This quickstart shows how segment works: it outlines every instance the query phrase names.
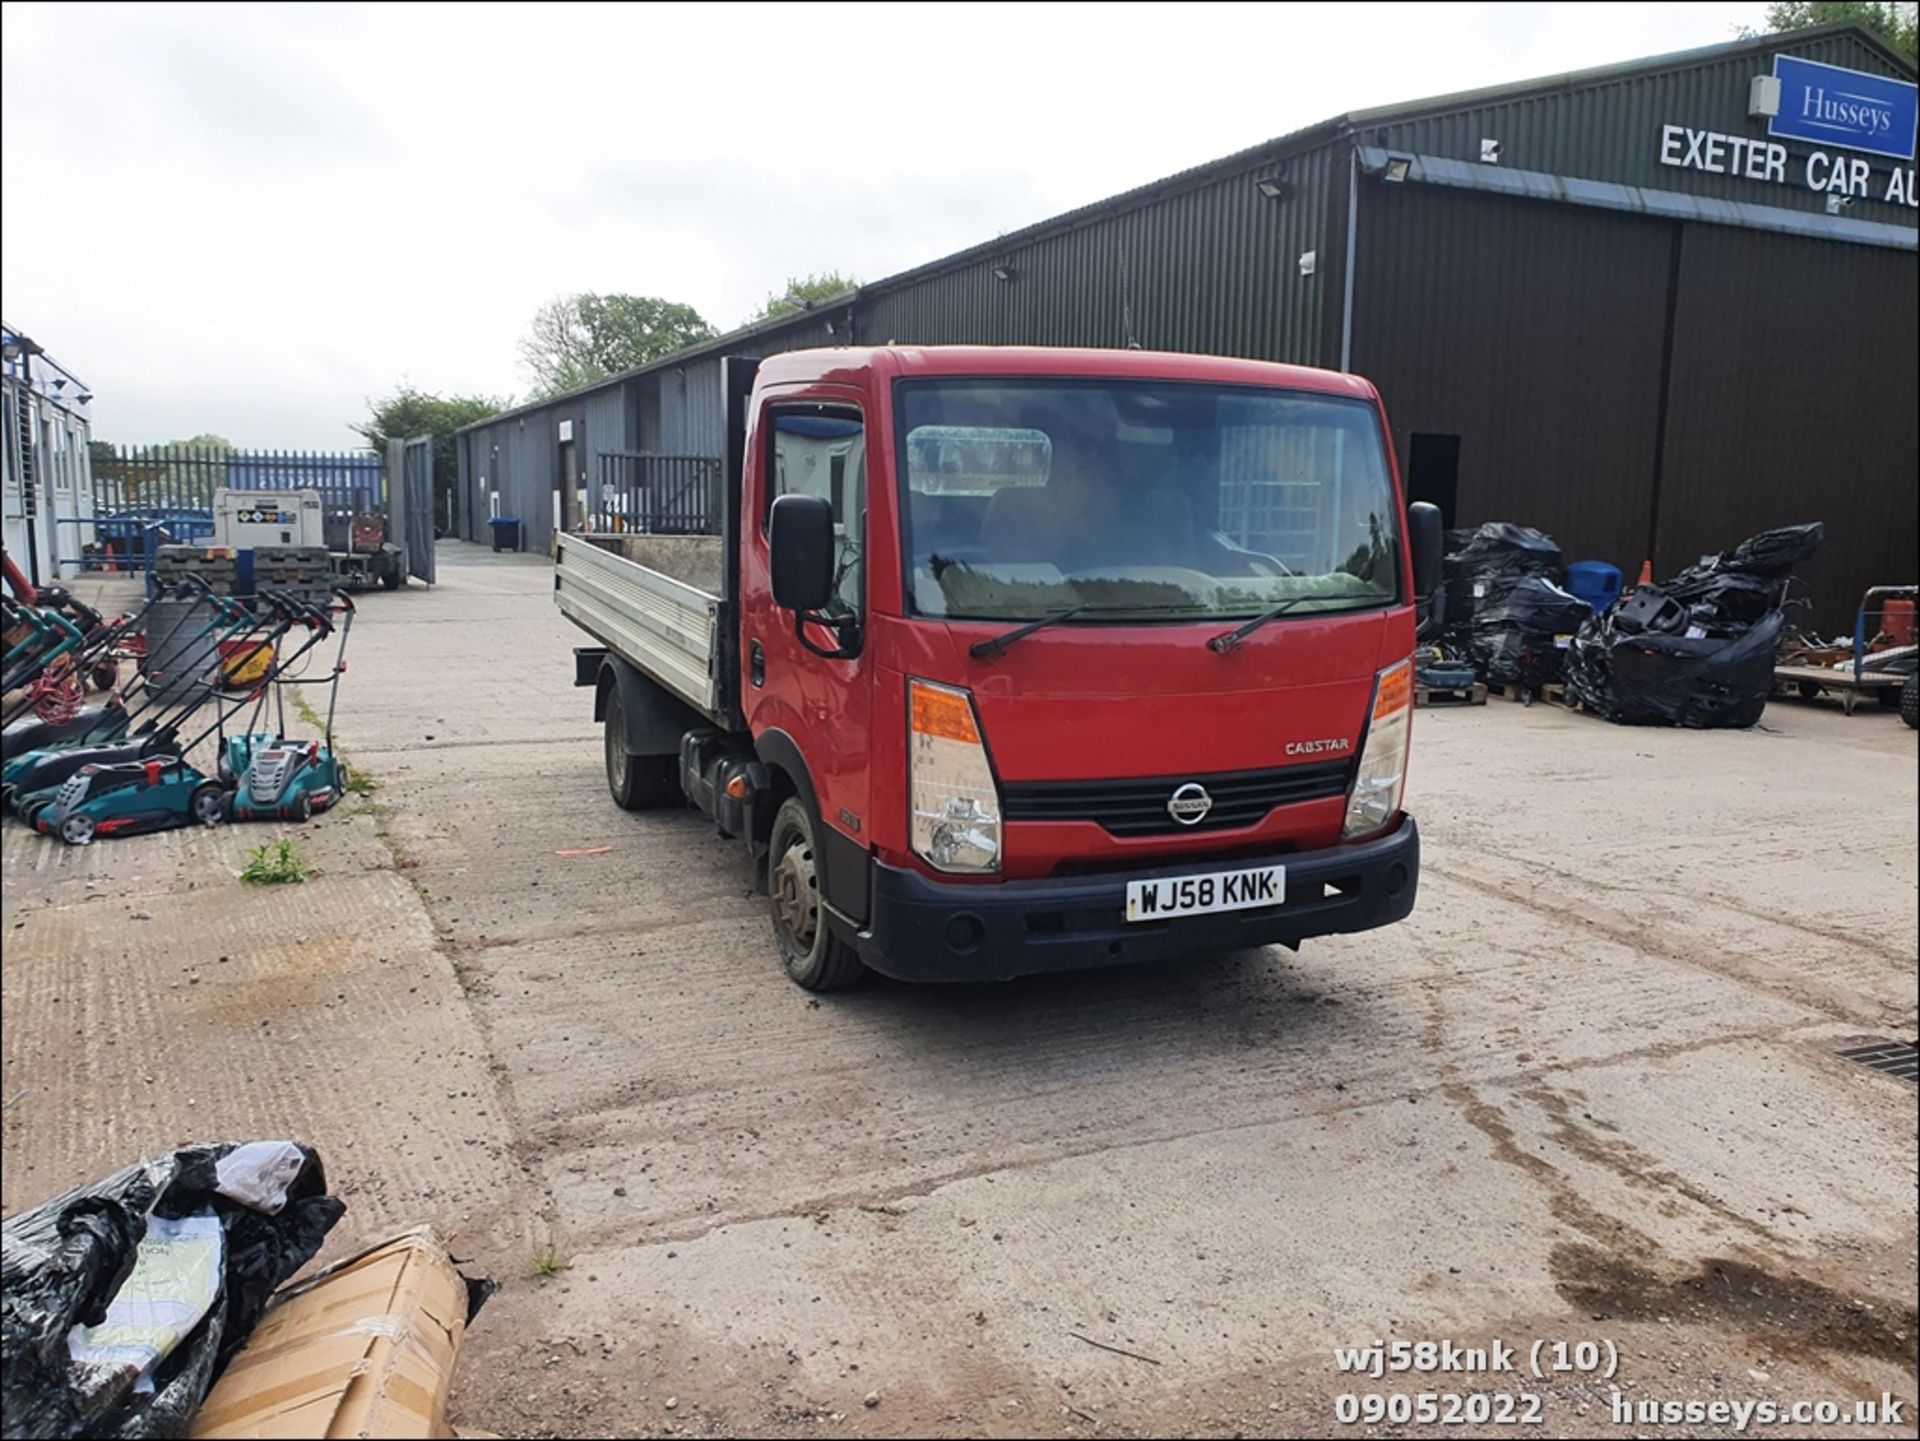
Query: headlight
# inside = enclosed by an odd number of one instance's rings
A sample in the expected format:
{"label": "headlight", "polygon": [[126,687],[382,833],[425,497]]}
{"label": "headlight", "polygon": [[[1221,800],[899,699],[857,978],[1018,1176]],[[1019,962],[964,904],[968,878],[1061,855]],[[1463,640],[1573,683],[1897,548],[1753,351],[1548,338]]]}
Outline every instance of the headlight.
{"label": "headlight", "polygon": [[967,691],[916,680],[909,680],[911,846],[914,852],[940,871],[989,873],[999,868],[1001,827],[999,799],[970,697]]}
{"label": "headlight", "polygon": [[1409,659],[1381,671],[1377,674],[1370,723],[1349,798],[1342,838],[1357,839],[1370,836],[1385,828],[1401,808],[1410,737],[1410,721],[1413,697],[1412,664]]}

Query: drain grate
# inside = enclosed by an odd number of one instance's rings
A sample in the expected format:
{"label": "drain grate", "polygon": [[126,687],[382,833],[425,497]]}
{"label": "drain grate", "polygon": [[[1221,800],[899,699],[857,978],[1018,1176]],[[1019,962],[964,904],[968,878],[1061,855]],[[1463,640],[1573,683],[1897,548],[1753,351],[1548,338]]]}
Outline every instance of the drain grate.
{"label": "drain grate", "polygon": [[1838,1056],[1913,1085],[1920,1086],[1920,1054],[1915,1044],[1891,1041],[1876,1042],[1839,1051]]}

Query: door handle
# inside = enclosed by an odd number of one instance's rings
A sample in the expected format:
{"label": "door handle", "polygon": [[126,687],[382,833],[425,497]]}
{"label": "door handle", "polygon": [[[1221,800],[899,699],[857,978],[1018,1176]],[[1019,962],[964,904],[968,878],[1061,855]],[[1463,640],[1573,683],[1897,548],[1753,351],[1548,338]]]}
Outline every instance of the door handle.
{"label": "door handle", "polygon": [[763,687],[765,680],[765,655],[761,643],[756,640],[750,643],[749,658],[749,675],[751,684],[756,688]]}

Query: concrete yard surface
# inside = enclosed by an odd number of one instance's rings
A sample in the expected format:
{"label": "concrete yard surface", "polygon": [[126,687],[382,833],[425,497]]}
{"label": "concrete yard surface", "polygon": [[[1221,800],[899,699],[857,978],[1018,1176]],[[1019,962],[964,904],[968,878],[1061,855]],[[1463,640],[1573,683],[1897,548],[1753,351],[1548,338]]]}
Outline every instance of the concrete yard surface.
{"label": "concrete yard surface", "polygon": [[[1538,1425],[1375,1424],[1388,1434],[1720,1434],[1715,1425],[1614,1424],[1613,1407],[1647,1401],[1901,1400],[1905,1424],[1795,1426],[1801,1435],[1910,1435],[1916,1400],[1916,1091],[1837,1054],[1858,1044],[1916,1039],[1916,737],[1889,712],[1781,701],[1748,733],[1625,729],[1543,703],[1420,711],[1408,805],[1421,821],[1426,863],[1413,919],[1383,932],[1165,966],[944,989],[876,981],[848,994],[813,998],[784,979],[744,852],[694,813],[624,814],[607,798],[589,692],[571,686],[575,631],[555,610],[545,561],[442,544],[439,586],[363,598],[341,705],[341,748],[378,789],[308,827],[256,825],[66,847],[7,823],[4,858],[4,1202],[7,1214],[182,1140],[290,1135],[317,1145],[349,1210],[325,1257],[421,1219],[452,1233],[455,1254],[504,1283],[468,1335],[455,1419],[503,1434],[1033,1435],[1344,1434],[1341,1396],[1447,1394],[1540,1411]],[[1515,1372],[1345,1376],[1334,1354],[1381,1340],[1517,1347]],[[303,885],[263,891],[237,881],[245,850],[293,834],[320,874]],[[1595,1343],[1602,1370],[1526,1374],[1534,1343]]]}

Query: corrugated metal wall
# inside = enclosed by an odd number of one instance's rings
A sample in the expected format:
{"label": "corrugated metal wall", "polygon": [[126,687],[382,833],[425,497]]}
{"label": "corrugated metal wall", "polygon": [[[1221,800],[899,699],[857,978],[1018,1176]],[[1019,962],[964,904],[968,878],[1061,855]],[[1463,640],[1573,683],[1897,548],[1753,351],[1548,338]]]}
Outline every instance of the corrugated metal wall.
{"label": "corrugated metal wall", "polygon": [[719,357],[711,356],[663,370],[647,378],[658,387],[658,429],[642,438],[641,449],[656,454],[719,457],[724,453],[724,425]]}
{"label": "corrugated metal wall", "polygon": [[471,538],[486,540],[485,522],[490,515],[488,493],[499,493],[499,516],[518,516],[523,522],[523,548],[538,551],[549,547],[555,449],[551,442],[553,421],[546,412],[538,412],[494,422],[469,432],[469,467],[478,533]]}
{"label": "corrugated metal wall", "polygon": [[[1257,166],[1123,213],[1111,214],[901,286],[870,288],[861,305],[859,337],[870,343],[935,344],[961,343],[1120,347],[1132,340],[1149,350],[1197,351],[1311,364],[1319,354],[1321,316],[1333,270],[1326,252],[1329,151],[1323,147],[1276,163]],[[1291,192],[1278,201],[1260,195],[1256,180],[1282,178]],[[1315,251],[1315,274],[1301,278],[1298,259]],[[995,280],[995,265],[1008,267],[1010,280]]]}
{"label": "corrugated metal wall", "polygon": [[[1774,45],[1670,71],[1644,72],[1576,89],[1559,89],[1455,112],[1361,128],[1362,143],[1479,162],[1482,137],[1500,139],[1502,167],[1602,180],[1817,212],[1824,210],[1824,195],[1805,188],[1800,160],[1817,147],[1789,140],[1788,184],[1774,184],[1660,164],[1661,128],[1669,123],[1762,137],[1763,128],[1746,119],[1750,79],[1771,72],[1771,55],[1780,51],[1821,63],[1908,79],[1857,38],[1843,33],[1807,39],[1784,36]],[[1875,199],[1856,203],[1848,217],[1913,226],[1913,209]],[[1873,172],[1884,179],[1890,162],[1876,158]]]}
{"label": "corrugated metal wall", "polygon": [[1573,558],[1602,557],[1632,569],[1643,556],[1649,530],[1667,288],[1675,229],[1670,223],[1544,203],[1374,183],[1360,189],[1353,369],[1380,386],[1404,463],[1412,432],[1460,436],[1457,525],[1509,519],[1548,530]]}
{"label": "corrugated metal wall", "polygon": [[1862,591],[1870,584],[1912,583],[1920,573],[1920,325],[1920,265],[1911,253],[1828,246],[1809,239],[1699,226],[1685,232],[1676,322],[1657,564],[1663,574],[1768,526],[1820,519],[1828,525],[1827,545],[1803,573],[1812,585],[1822,629],[1848,631]]}

